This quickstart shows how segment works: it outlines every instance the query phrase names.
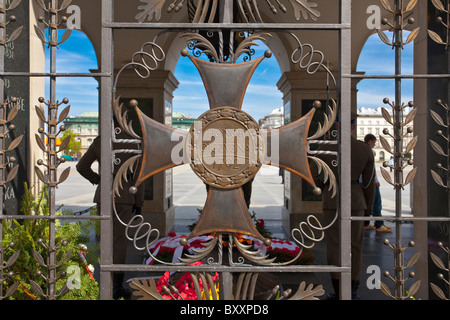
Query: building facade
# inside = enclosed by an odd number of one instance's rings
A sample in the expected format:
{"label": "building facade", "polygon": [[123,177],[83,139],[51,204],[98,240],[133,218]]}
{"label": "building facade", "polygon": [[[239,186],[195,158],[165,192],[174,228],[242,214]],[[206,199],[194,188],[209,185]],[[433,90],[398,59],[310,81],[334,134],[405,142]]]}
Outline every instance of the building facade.
{"label": "building facade", "polygon": [[94,139],[98,136],[99,132],[98,127],[99,129],[98,122],[99,116],[98,112],[86,112],[76,116],[70,116],[64,120],[64,124],[67,130],[70,130],[76,134],[75,139],[81,143],[80,157],[84,154],[92,143]]}
{"label": "building facade", "polygon": [[264,118],[259,120],[259,124],[262,129],[270,129],[280,127],[285,124],[284,123],[284,109],[283,107],[279,107],[272,110],[272,112],[264,117]]}
{"label": "building facade", "polygon": [[[383,116],[381,107],[373,108],[368,108],[362,107],[357,109],[358,118],[357,119],[357,139],[363,141],[365,136],[368,134],[373,134],[377,139],[374,150],[375,154],[375,161],[388,161],[392,155],[387,152],[383,147],[380,140],[380,136],[386,139],[390,146],[394,146],[394,140],[391,132],[387,134],[382,133],[384,129],[392,128],[392,125],[388,123]],[[407,134],[404,140],[403,146],[404,150],[408,144],[413,138],[413,134]],[[408,115],[411,109],[407,107],[404,110],[404,118]],[[412,127],[413,123],[408,124]]]}
{"label": "building facade", "polygon": [[174,128],[188,131],[191,127],[193,124],[195,120],[192,116],[183,114],[184,113],[178,112],[174,112],[172,116],[172,127]]}

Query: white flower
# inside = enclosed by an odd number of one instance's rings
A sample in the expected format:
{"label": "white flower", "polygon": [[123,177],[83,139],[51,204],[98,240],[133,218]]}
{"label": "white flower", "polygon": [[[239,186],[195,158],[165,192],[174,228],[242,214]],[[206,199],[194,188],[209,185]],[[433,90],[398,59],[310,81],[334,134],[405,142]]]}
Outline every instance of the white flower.
{"label": "white flower", "polygon": [[92,274],[93,273],[94,273],[95,268],[94,267],[91,263],[90,265],[89,263],[88,268]]}
{"label": "white flower", "polygon": [[79,244],[79,246],[80,250],[87,251],[87,246],[83,244]]}

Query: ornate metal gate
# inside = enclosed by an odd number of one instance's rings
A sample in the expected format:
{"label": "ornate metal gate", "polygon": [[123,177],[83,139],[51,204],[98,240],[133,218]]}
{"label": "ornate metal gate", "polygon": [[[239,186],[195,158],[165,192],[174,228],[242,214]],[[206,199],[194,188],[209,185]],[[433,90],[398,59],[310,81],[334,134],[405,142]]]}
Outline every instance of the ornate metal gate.
{"label": "ornate metal gate", "polygon": [[[32,290],[48,299],[55,299],[67,292],[67,286],[57,291],[56,282],[59,278],[57,252],[66,243],[55,243],[55,225],[57,220],[72,219],[101,220],[100,298],[110,300],[112,289],[111,274],[116,271],[175,272],[190,272],[200,298],[199,279],[212,288],[217,286],[210,273],[219,272],[219,296],[211,289],[211,299],[252,298],[258,275],[266,273],[336,272],[341,274],[341,299],[351,299],[350,226],[352,221],[370,219],[351,217],[350,182],[351,161],[350,157],[351,81],[356,78],[375,78],[351,74],[351,0],[340,0],[339,23],[265,23],[259,7],[267,4],[274,14],[293,14],[299,20],[318,20],[320,15],[315,2],[307,0],[288,0],[290,8],[281,1],[258,2],[252,1],[174,1],[167,5],[165,0],[155,1],[145,0],[136,22],[117,22],[114,18],[114,0],[101,0],[101,71],[94,75],[90,73],[67,74],[57,73],[56,64],[57,47],[71,36],[71,30],[65,30],[60,39],[58,35],[67,19],[62,14],[72,1],[37,0],[33,3],[46,15],[40,20],[49,29],[48,36],[36,25],[36,34],[51,50],[50,71],[42,74],[4,71],[4,62],[0,60],[0,95],[1,101],[0,122],[0,180],[2,193],[18,171],[17,166],[8,166],[15,159],[5,157],[5,153],[15,149],[23,138],[17,138],[6,148],[4,135],[15,128],[11,123],[17,114],[16,101],[3,99],[4,77],[46,77],[50,78],[50,98],[37,101],[47,106],[47,116],[41,106],[36,107],[37,117],[47,126],[39,130],[36,141],[47,157],[37,162],[36,175],[49,189],[49,216],[0,215],[0,228],[5,220],[49,220],[49,238],[37,241],[47,249],[47,258],[33,252],[35,259],[45,272],[46,290],[31,281]],[[255,176],[262,164],[276,165],[298,175],[312,185],[316,194],[320,193],[310,169],[310,163],[314,163],[323,173],[330,190],[339,190],[337,194],[339,206],[334,222],[341,226],[340,265],[291,265],[294,260],[281,263],[262,255],[261,251],[240,242],[237,237],[242,234],[249,236],[262,247],[272,243],[256,230],[245,204],[241,187]],[[59,109],[68,99],[57,100],[56,82],[59,77],[100,77],[100,115],[101,155],[107,159],[114,159],[119,152],[132,155],[122,164],[113,178],[114,161],[104,161],[101,166],[101,210],[96,217],[56,216],[55,188],[68,177],[69,171],[63,171],[58,177],[58,167],[62,160],[57,157],[69,140],[64,140],[58,148],[55,141],[62,128],[58,126],[67,116],[70,108]],[[312,75],[324,71],[332,81],[337,96],[328,99],[324,120],[316,132],[309,132],[311,120],[320,103],[316,102],[304,117],[277,130],[264,132],[245,110],[241,110],[243,96],[252,73],[263,60],[272,57],[270,52],[254,60],[238,62],[239,56],[250,51],[256,40],[263,42],[277,33],[286,34],[296,49],[290,54],[292,64]],[[127,191],[134,193],[142,182],[158,172],[183,164],[189,164],[198,177],[209,187],[208,197],[200,220],[191,234],[179,242],[182,247],[196,236],[210,235],[210,239],[203,248],[183,257],[175,264],[159,260],[149,248],[161,235],[140,214],[127,221],[122,221],[116,212],[115,199],[132,172],[137,183]],[[135,70],[136,77],[149,78],[167,56],[158,41],[167,33],[179,33],[196,48],[201,50],[211,61],[205,61],[192,56],[185,49],[180,54],[189,58],[199,71],[208,94],[210,109],[197,119],[190,132],[184,133],[165,126],[144,115],[134,99],[130,103],[139,116],[142,137],[134,132],[116,95],[117,82],[125,69]],[[406,299],[416,293],[421,282],[416,282],[405,296],[405,271],[414,265],[418,258],[417,253],[405,264],[401,221],[421,219],[402,217],[401,200],[402,188],[414,179],[416,167],[404,179],[403,171],[405,155],[414,149],[417,137],[404,148],[402,138],[406,132],[413,132],[407,125],[414,119],[415,111],[404,119],[401,97],[401,49],[417,37],[419,29],[414,29],[404,43],[402,34],[406,21],[405,14],[413,10],[418,1],[395,0],[393,4],[388,1],[379,1],[393,16],[393,21],[382,21],[394,29],[392,42],[380,31],[380,38],[396,52],[396,76],[377,76],[395,79],[395,102],[383,101],[392,108],[392,114],[384,108],[383,116],[393,127],[394,147],[380,136],[384,148],[394,156],[394,180],[384,169],[383,176],[396,190],[396,204],[396,243],[391,245],[395,256],[395,275],[391,278],[396,286],[393,295],[385,284],[381,285],[384,293],[397,299]],[[139,250],[146,251],[159,265],[124,265],[112,263],[112,219],[117,219],[126,227],[127,237]],[[161,30],[155,38],[143,45],[124,66],[114,66],[114,35],[117,30]],[[337,77],[324,63],[324,54],[308,43],[303,43],[293,31],[320,30],[338,33],[339,42],[339,64]],[[309,248],[323,239],[324,226],[313,215],[290,232],[293,239],[302,248]],[[20,36],[21,27],[7,35],[7,12],[21,5],[21,1],[0,1],[0,59],[4,57],[5,45]],[[0,249],[0,298],[7,298],[17,289],[18,283],[9,284],[5,294],[2,286],[14,275],[8,272],[21,253],[17,252],[6,259],[3,253],[15,245],[11,243]],[[141,298],[162,299],[153,280],[133,280],[131,286]],[[297,299],[314,299],[324,294],[323,289],[301,283],[293,296],[288,289],[280,298]],[[159,22],[163,8],[170,14],[180,10],[187,5],[191,11],[190,21],[181,23]],[[201,140],[204,131],[215,137],[225,137],[221,143],[203,144]],[[314,145],[339,145],[339,152],[311,150]],[[111,142],[138,145],[137,149],[112,150]],[[341,124],[334,140],[329,132],[338,115]],[[175,162],[172,151],[181,146],[184,155]],[[336,156],[332,164],[326,163],[319,157],[324,154]],[[168,295],[179,295],[176,288],[168,286],[164,289]],[[431,116],[440,125],[445,126],[445,121],[432,111]],[[269,157],[267,150],[279,149],[279,158]],[[339,186],[331,168],[334,164],[339,170]],[[123,140],[115,136],[118,131],[124,132],[131,137]],[[447,43],[430,31],[430,38],[439,43]],[[443,180],[434,171],[433,179],[445,188]],[[445,269],[445,265],[437,257],[431,256],[434,262]],[[440,1],[432,1],[439,10],[446,11]],[[444,151],[432,142],[433,149],[445,156]],[[421,220],[449,221],[448,217]],[[234,138],[243,143],[234,149]],[[114,129],[113,116],[118,120],[119,127]],[[445,298],[445,294],[434,288],[439,296]],[[192,264],[201,260],[205,262],[202,266]],[[237,275],[237,282],[233,286],[233,275]],[[274,288],[271,297],[281,288]],[[45,166],[46,174],[38,167]],[[227,143],[229,135],[233,143]],[[137,245],[143,239],[144,246]]]}

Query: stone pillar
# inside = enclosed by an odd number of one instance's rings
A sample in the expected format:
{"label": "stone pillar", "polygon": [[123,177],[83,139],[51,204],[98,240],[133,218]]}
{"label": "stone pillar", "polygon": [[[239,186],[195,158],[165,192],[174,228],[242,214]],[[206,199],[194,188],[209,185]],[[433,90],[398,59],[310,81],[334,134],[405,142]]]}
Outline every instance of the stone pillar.
{"label": "stone pillar", "polygon": [[[164,70],[152,71],[151,76],[147,79],[142,79],[132,71],[127,71],[122,73],[118,82],[116,95],[121,97],[121,100],[126,106],[131,99],[136,99],[142,112],[155,120],[168,126],[172,126],[172,109],[173,93],[179,84],[172,72]],[[146,180],[144,185],[145,191],[145,201],[142,210],[146,222],[151,223],[152,227],[158,229],[162,234],[166,234],[173,228],[175,220],[175,208],[173,204],[172,183],[172,170],[170,169],[157,174]],[[140,128],[137,120],[134,120],[135,130],[140,135]],[[131,112],[130,117],[136,116]]]}
{"label": "stone pillar", "polygon": [[[37,147],[35,135],[41,125],[35,111],[35,105],[39,104],[38,98],[45,95],[45,85],[44,78],[38,77],[22,77],[13,76],[4,78],[4,98],[9,100],[13,97],[17,99],[19,106],[19,112],[12,122],[16,128],[6,135],[6,147],[18,136],[23,136],[21,143],[12,151],[7,153],[7,157],[16,157],[19,170],[16,176],[11,182],[7,183],[4,192],[4,215],[11,215],[20,214],[20,208],[25,182],[36,193],[43,186],[34,173],[34,168],[38,159],[44,159],[42,151]],[[15,15],[16,21],[7,25],[7,34],[10,35],[13,31],[22,26],[22,30],[18,38],[6,44],[4,60],[6,72],[44,72],[45,64],[43,63],[45,56],[43,44],[36,35],[34,28],[38,15],[28,1],[22,1],[20,5],[8,12],[8,16]]]}
{"label": "stone pillar", "polygon": [[[312,103],[316,100],[320,100],[324,109],[327,98],[327,76],[326,72],[320,71],[311,75],[303,71],[284,73],[277,84],[278,88],[283,94],[283,101],[285,116],[285,124],[295,121],[305,115],[312,107]],[[322,208],[321,197],[314,196],[312,193],[312,188],[304,181],[300,177],[285,170],[285,174],[284,203],[282,209],[282,218],[283,230],[286,234],[290,234],[291,229],[298,226],[301,221],[305,221],[306,217],[311,214],[322,214]],[[353,82],[352,89],[352,110],[356,111],[356,81]],[[336,99],[336,92],[330,80],[330,86],[329,99]]]}

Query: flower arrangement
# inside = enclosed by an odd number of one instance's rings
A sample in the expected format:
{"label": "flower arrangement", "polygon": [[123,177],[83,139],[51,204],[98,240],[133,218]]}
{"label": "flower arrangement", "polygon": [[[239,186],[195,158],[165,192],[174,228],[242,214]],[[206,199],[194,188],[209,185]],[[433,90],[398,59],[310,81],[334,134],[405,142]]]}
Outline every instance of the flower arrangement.
{"label": "flower arrangement", "polygon": [[[165,300],[197,300],[197,294],[195,288],[194,280],[189,272],[185,272],[177,282],[172,286],[169,282],[170,276],[170,272],[167,271],[156,283],[156,287],[158,291]],[[211,293],[211,287],[207,284],[203,284],[201,278],[198,279],[199,290],[201,291],[202,299],[205,300],[205,290],[207,290]],[[212,279],[214,283],[214,289],[218,297],[219,288],[217,281],[219,276],[216,272]],[[202,265],[202,262],[196,262],[191,265]],[[176,290],[172,290],[174,286]]]}
{"label": "flower arrangement", "polygon": [[[295,264],[310,264],[313,262],[314,258],[310,251],[302,248],[295,244],[294,242],[286,240],[272,239],[272,244],[267,248],[262,241],[251,236],[245,235],[237,235],[236,238],[242,243],[253,245],[254,250],[260,250],[262,255],[268,254],[270,258],[276,257],[277,258],[275,262],[286,262],[292,260],[301,253]],[[211,241],[214,237],[214,235],[197,236],[189,239],[186,245],[182,246],[180,243],[180,239],[185,237],[185,235],[177,236],[173,231],[167,235],[169,236],[163,238],[151,245],[149,249],[158,260],[175,263],[179,262],[178,258],[180,258],[184,253],[195,254],[193,250],[197,249],[204,248],[203,244]],[[156,262],[151,256],[146,260],[146,264],[152,264]],[[228,246],[228,241],[223,241],[223,246]]]}

